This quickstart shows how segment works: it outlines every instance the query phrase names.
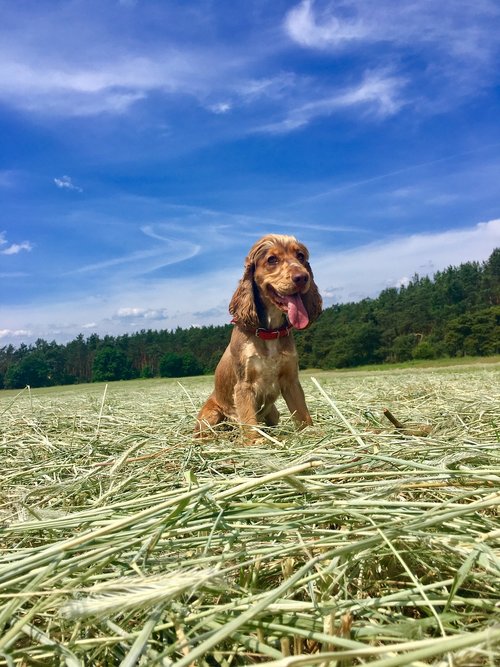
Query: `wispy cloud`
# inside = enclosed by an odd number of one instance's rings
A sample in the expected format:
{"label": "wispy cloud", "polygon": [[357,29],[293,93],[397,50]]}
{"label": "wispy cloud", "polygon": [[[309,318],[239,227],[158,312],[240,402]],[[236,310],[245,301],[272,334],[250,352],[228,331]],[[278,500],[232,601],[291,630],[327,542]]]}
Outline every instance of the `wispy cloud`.
{"label": "wispy cloud", "polygon": [[[265,48],[257,36],[240,43],[231,39],[225,44],[211,41],[206,26],[211,17],[204,17],[193,30],[193,38],[183,42],[171,32],[162,39],[138,40],[129,23],[125,37],[116,33],[112,19],[105,11],[100,22],[89,12],[82,14],[77,5],[47,12],[40,19],[40,34],[26,34],[25,21],[9,32],[0,28],[0,99],[8,105],[39,115],[75,117],[126,114],[151,108],[150,103],[160,100],[167,105],[172,97],[219,116],[236,116],[236,111],[251,108],[262,126],[281,133],[301,127],[315,117],[353,108],[363,108],[383,118],[399,112],[406,103],[422,104],[419,80],[432,89],[425,102],[437,106],[443,96],[479,88],[494,73],[498,48],[498,8],[488,0],[478,0],[474,3],[457,3],[452,0],[397,3],[387,0],[347,0],[341,3],[325,0],[302,0],[281,17],[275,13],[274,42]],[[291,43],[331,58],[336,74],[324,67],[313,75],[303,67],[283,66],[283,54]],[[165,7],[165,24],[175,25],[175,12],[183,16],[183,10]],[[69,19],[79,27],[73,42],[68,40],[66,26]],[[416,86],[415,96],[401,95],[409,78]],[[339,67],[338,57],[353,53],[358,60]],[[342,70],[351,72],[351,84],[341,77]],[[407,71],[408,53],[414,70],[411,77]],[[362,76],[368,62],[372,70]],[[126,14],[139,10],[129,6]],[[243,134],[249,126],[240,125]]]}
{"label": "wispy cloud", "polygon": [[347,54],[363,54],[372,61],[399,68],[407,77],[410,70],[414,87],[413,104],[417,109],[435,112],[485,86],[493,85],[496,78],[499,49],[500,7],[489,0],[479,0],[473,4],[448,0],[438,3],[433,0],[395,3],[390,0],[381,0],[375,3],[370,0],[349,0],[339,3],[328,0],[303,0],[287,13],[284,23],[285,32],[292,41],[304,48],[335,57]]}
{"label": "wispy cloud", "polygon": [[488,33],[494,39],[495,23],[500,17],[498,5],[487,0],[478,0],[473,4],[447,0],[437,3],[433,0],[421,0],[417,2],[395,3],[389,0],[384,0],[374,3],[369,0],[347,0],[343,2],[303,0],[288,12],[285,19],[285,29],[293,40],[305,47],[324,50],[334,50],[354,48],[360,43],[386,43],[412,45],[416,48],[431,48],[457,58],[469,57],[483,59],[489,57],[495,48],[495,40],[484,43],[484,34]]}
{"label": "wispy cloud", "polygon": [[322,96],[305,102],[289,109],[283,119],[259,127],[256,131],[275,133],[285,133],[301,128],[317,118],[327,116],[350,108],[357,109],[362,113],[384,118],[397,113],[405,103],[402,93],[405,83],[404,77],[392,75],[388,70],[370,71],[366,72],[360,84],[340,89],[327,95],[325,90]]}
{"label": "wispy cloud", "polygon": [[67,274],[101,273],[109,269],[113,269],[113,278],[122,280],[124,275],[135,276],[150,273],[161,268],[182,262],[195,256],[200,252],[201,246],[197,243],[163,235],[162,230],[162,224],[157,225],[145,225],[139,229],[145,236],[162,242],[152,247],[123,254],[104,261],[87,264],[73,269]]}
{"label": "wispy cloud", "polygon": [[264,77],[256,74],[262,65],[254,53],[246,53],[243,46],[235,45],[230,54],[222,46],[201,44],[197,46],[149,45],[144,43],[123,54],[118,38],[110,36],[108,53],[89,56],[89,44],[81,54],[73,49],[63,62],[48,56],[38,44],[28,44],[22,53],[14,47],[0,49],[0,98],[7,104],[39,115],[81,117],[104,114],[119,115],[131,113],[141,101],[146,105],[155,95],[164,100],[175,99],[189,100],[198,107],[218,115],[265,100],[276,100],[294,90],[294,74],[280,71]]}
{"label": "wispy cloud", "polygon": [[[396,177],[424,170],[429,172],[430,168],[449,163],[457,163],[465,158],[476,157],[480,158],[483,153],[486,157],[480,160],[480,164],[487,164],[487,154],[489,152],[500,147],[500,143],[487,143],[471,150],[454,153],[438,158],[412,164],[408,164],[398,169],[378,174],[358,180],[344,183],[335,187],[323,190],[315,194],[300,198],[295,200],[293,204],[311,202],[331,197],[372,184],[387,180],[392,180]],[[400,188],[391,194],[395,197],[399,197],[408,196],[415,192],[416,187],[413,183],[412,185]],[[497,171],[496,155],[493,165],[493,169]],[[454,193],[453,198],[455,199],[460,196],[460,193]],[[466,179],[470,181],[471,176],[469,173]],[[474,168],[478,172],[478,166]]]}
{"label": "wispy cloud", "polygon": [[[128,49],[124,50],[120,38],[115,34],[109,33],[107,41],[107,49],[105,53],[89,39],[78,48],[64,49],[64,58],[51,56],[50,51],[37,41],[25,43],[23,50],[11,42],[0,48],[0,98],[7,104],[38,114],[72,116],[86,116],[102,114],[123,114],[128,112],[138,103],[156,94],[166,97],[174,95],[191,97],[195,102],[214,112],[230,103],[231,93],[236,92],[237,82],[247,77],[246,67],[235,54],[230,58],[221,48],[167,44],[130,44]],[[61,39],[60,34],[65,29],[58,16],[52,29],[56,34],[56,41]],[[214,97],[224,101],[210,102]],[[26,41],[20,33],[21,42]]]}

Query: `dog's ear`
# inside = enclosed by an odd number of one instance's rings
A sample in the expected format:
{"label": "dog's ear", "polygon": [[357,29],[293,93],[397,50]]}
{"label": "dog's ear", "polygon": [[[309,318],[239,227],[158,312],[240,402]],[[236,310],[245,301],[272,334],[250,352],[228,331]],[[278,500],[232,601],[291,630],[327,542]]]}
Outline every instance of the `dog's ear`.
{"label": "dog's ear", "polygon": [[246,258],[244,273],[232,297],[229,307],[229,312],[233,317],[235,322],[246,328],[258,328],[260,324],[255,301],[254,290],[254,281],[253,281],[255,265],[252,256]]}
{"label": "dog's ear", "polygon": [[314,280],[314,276],[309,262],[307,260],[306,266],[310,275],[310,286],[308,291],[301,297],[309,316],[309,322],[311,323],[318,318],[322,311],[322,300],[317,286]]}
{"label": "dog's ear", "polygon": [[301,243],[298,243],[299,249],[305,257],[305,265],[309,274],[310,280],[310,285],[308,291],[302,295],[302,300],[309,316],[309,322],[310,324],[318,318],[322,311],[322,299],[319,293],[319,291],[314,279],[314,275],[309,260],[309,251],[305,245]]}

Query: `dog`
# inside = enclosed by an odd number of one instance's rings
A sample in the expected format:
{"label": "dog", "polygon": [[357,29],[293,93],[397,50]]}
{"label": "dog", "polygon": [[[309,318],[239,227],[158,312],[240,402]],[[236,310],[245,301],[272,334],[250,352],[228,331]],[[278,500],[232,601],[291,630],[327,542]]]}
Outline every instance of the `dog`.
{"label": "dog", "polygon": [[215,389],[199,412],[195,430],[196,437],[207,437],[217,424],[226,421],[235,421],[242,425],[250,442],[259,436],[252,427],[262,423],[268,426],[275,426],[279,420],[279,413],[275,405],[277,398],[282,395],[299,430],[312,423],[298,375],[298,357],[291,329],[306,329],[322,312],[322,302],[309,262],[309,253],[306,247],[292,236],[268,234],[254,244],[245,260],[244,273],[230,302],[229,309],[234,327],[230,341],[215,371]]}

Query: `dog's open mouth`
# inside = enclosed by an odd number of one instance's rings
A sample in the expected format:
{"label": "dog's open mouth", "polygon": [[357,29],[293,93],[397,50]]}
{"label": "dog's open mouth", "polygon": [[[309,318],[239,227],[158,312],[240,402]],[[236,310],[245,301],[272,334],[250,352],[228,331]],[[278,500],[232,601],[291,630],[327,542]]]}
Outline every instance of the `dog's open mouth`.
{"label": "dog's open mouth", "polygon": [[279,293],[272,287],[268,285],[268,292],[274,304],[281,310],[286,313],[292,326],[298,329],[303,329],[307,327],[309,323],[309,316],[299,293],[284,295]]}

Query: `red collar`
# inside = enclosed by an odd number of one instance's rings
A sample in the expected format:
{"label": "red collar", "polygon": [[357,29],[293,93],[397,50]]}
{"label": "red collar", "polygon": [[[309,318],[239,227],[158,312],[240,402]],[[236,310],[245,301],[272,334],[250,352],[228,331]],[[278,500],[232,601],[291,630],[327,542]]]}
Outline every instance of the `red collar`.
{"label": "red collar", "polygon": [[[250,332],[257,337],[263,340],[273,340],[288,336],[292,327],[294,326],[287,321],[284,325],[276,329],[266,329],[260,327],[258,328],[244,329]],[[230,323],[240,326],[238,322],[234,318]]]}

